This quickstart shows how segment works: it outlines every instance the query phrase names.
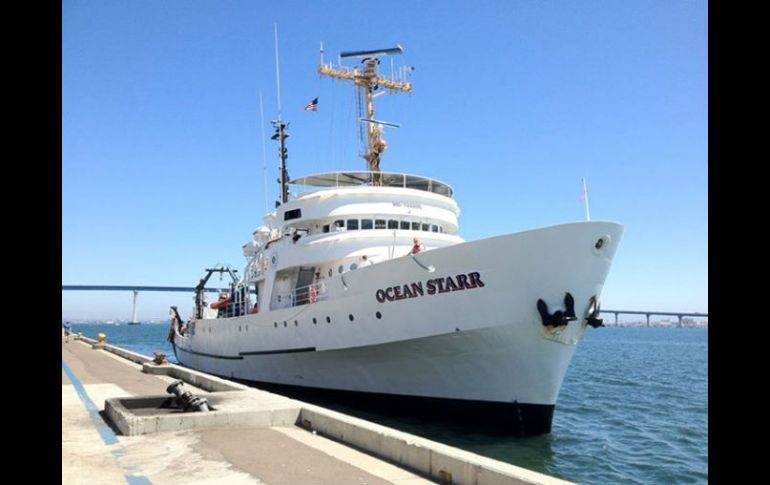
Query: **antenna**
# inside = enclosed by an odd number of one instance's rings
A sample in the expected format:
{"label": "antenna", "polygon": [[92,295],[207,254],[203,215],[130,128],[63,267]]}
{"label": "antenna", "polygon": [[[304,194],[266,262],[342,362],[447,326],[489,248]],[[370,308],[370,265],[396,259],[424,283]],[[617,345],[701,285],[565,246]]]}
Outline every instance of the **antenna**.
{"label": "antenna", "polygon": [[585,177],[582,177],[583,191],[583,197],[585,201],[586,211],[586,221],[590,221],[590,210],[588,196],[587,186],[586,182]]}
{"label": "antenna", "polygon": [[278,42],[278,38],[277,23],[274,23],[275,47],[276,71],[276,78],[277,98],[278,120],[280,123],[281,119],[281,107],[280,84],[280,78],[279,59]]}
{"label": "antenna", "polygon": [[265,206],[265,213],[269,212],[268,201],[267,169],[266,152],[265,136],[264,127],[264,121],[263,102],[262,93],[261,90],[259,94],[260,104],[261,134],[262,136],[262,147],[263,169],[264,190]]}
{"label": "antenna", "polygon": [[[379,57],[389,55],[403,53],[403,48],[399,44],[396,47],[376,50],[343,52],[339,54],[339,65],[335,67],[330,63],[325,65],[322,60],[319,66],[319,74],[329,76],[334,78],[352,80],[358,89],[360,105],[365,105],[365,114],[360,112],[358,121],[367,123],[367,152],[361,156],[367,161],[369,171],[379,172],[381,155],[387,147],[387,143],[382,138],[383,126],[398,127],[395,124],[376,120],[373,103],[374,98],[384,91],[374,94],[376,90],[383,88],[390,91],[411,92],[412,88],[412,83],[400,78],[396,79],[392,74],[390,78],[380,76],[378,72]],[[351,58],[362,58],[363,66],[353,68],[341,65],[341,60]],[[364,127],[363,123],[359,126]]]}
{"label": "antenna", "polygon": [[403,48],[399,45],[395,46],[397,47],[392,48],[375,50],[363,51],[358,51],[344,52],[340,53],[340,58],[344,59],[347,58],[365,58],[380,57],[386,55],[395,54],[399,54],[403,53]]}
{"label": "antenna", "polygon": [[288,201],[288,185],[289,179],[288,172],[286,168],[287,150],[285,146],[285,139],[290,136],[285,132],[288,125],[283,123],[281,117],[280,88],[279,62],[278,43],[278,38],[277,23],[274,24],[275,40],[276,68],[277,102],[278,114],[278,119],[270,122],[275,128],[276,132],[270,139],[280,141],[279,156],[281,161],[279,182],[281,187],[280,194],[280,201],[276,203],[276,207]]}

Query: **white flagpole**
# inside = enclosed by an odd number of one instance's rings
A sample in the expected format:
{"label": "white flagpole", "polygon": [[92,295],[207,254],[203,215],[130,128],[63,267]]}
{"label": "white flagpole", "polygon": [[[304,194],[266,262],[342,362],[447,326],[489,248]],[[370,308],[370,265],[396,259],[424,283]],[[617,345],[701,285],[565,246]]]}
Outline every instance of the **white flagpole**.
{"label": "white flagpole", "polygon": [[590,221],[590,208],[589,204],[587,186],[586,182],[585,177],[582,177],[583,190],[584,200],[585,198],[586,216],[586,221]]}

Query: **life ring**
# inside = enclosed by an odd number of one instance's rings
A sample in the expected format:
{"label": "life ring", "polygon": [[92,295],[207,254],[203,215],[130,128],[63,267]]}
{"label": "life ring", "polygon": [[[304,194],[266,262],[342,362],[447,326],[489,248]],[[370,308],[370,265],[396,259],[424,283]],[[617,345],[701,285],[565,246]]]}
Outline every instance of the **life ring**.
{"label": "life ring", "polygon": [[311,304],[316,302],[318,294],[317,295],[317,290],[313,287],[310,288],[309,297],[309,301]]}

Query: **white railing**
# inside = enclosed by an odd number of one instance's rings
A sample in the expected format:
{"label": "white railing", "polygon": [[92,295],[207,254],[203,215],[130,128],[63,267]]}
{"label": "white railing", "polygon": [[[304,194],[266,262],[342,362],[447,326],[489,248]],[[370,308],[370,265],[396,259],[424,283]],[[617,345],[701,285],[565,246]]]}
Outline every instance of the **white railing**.
{"label": "white railing", "polygon": [[293,307],[302,305],[311,304],[329,299],[329,295],[327,290],[326,283],[315,283],[307,286],[296,288],[290,292],[277,294],[275,300],[279,308]]}
{"label": "white railing", "polygon": [[410,188],[438,194],[453,198],[454,191],[452,187],[444,182],[426,177],[405,173],[393,172],[349,171],[347,172],[336,172],[322,173],[305,176],[291,181],[290,184],[320,187],[348,187],[366,185],[373,186]]}
{"label": "white railing", "polygon": [[206,302],[206,306],[209,310],[207,311],[213,311],[217,312],[216,318],[229,318],[241,316],[251,313],[253,309],[253,302],[250,294],[246,293],[245,299],[240,299],[240,291],[235,291],[235,299],[226,304],[215,309],[210,308],[212,304],[217,302],[217,300],[210,302]]}

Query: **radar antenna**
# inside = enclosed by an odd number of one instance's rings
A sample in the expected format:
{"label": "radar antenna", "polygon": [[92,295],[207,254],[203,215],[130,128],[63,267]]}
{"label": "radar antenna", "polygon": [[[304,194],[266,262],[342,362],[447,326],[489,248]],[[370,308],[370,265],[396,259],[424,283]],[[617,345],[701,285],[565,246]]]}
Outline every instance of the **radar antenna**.
{"label": "radar antenna", "polygon": [[[325,64],[323,58],[323,46],[321,46],[321,57],[319,67],[319,74],[329,76],[334,78],[352,80],[365,99],[366,115],[359,118],[359,122],[367,124],[367,151],[361,156],[367,161],[369,171],[380,172],[381,155],[388,146],[382,136],[383,126],[399,127],[395,124],[376,120],[374,113],[373,99],[378,95],[385,92],[374,94],[379,88],[384,88],[392,92],[412,92],[412,83],[408,79],[408,74],[413,68],[399,68],[399,75],[389,78],[383,77],[378,73],[379,57],[403,53],[403,48],[398,45],[393,48],[376,50],[344,52],[340,54],[340,64],[335,66],[331,63]],[[354,68],[342,65],[341,60],[349,58],[361,58],[363,66]]]}

